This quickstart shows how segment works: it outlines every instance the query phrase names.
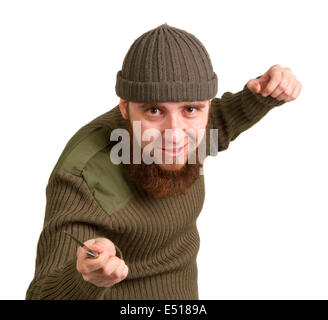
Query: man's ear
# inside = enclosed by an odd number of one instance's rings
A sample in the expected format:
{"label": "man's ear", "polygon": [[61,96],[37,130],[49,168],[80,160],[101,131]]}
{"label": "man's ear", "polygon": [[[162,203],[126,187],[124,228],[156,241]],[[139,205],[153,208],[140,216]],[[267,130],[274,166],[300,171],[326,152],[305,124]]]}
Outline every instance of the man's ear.
{"label": "man's ear", "polygon": [[127,120],[128,118],[128,107],[129,101],[125,100],[120,98],[119,107],[123,118]]}

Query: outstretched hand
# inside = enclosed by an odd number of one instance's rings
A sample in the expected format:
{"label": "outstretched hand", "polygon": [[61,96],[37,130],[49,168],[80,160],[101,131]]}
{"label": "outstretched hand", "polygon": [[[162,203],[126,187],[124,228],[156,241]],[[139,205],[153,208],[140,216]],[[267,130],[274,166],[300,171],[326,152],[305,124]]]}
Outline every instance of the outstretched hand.
{"label": "outstretched hand", "polygon": [[89,282],[98,287],[109,287],[123,280],[127,277],[129,269],[124,260],[116,256],[116,249],[114,243],[110,240],[106,238],[97,238],[95,239],[91,239],[83,243],[92,250],[96,251],[100,255],[95,259],[89,258],[84,248],[79,247],[77,251],[77,261],[76,265],[77,271],[81,273],[84,280]]}
{"label": "outstretched hand", "polygon": [[278,64],[272,66],[272,67],[258,79],[252,79],[248,81],[247,86],[250,90],[256,93],[261,93],[263,97],[271,96],[279,100],[283,100],[287,102],[294,100],[297,98],[301,91],[302,86],[300,82],[296,79],[296,76],[292,73],[290,68],[286,67],[286,69]]}

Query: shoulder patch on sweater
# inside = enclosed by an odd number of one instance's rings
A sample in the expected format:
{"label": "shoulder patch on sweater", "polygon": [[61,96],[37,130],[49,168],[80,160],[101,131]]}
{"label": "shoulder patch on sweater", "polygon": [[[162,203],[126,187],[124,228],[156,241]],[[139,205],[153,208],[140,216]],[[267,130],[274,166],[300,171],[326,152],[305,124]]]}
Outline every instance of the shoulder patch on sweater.
{"label": "shoulder patch on sweater", "polygon": [[[133,197],[133,193],[129,184],[124,177],[121,164],[117,165],[113,163],[110,158],[110,134],[113,128],[101,126],[84,126],[70,139],[60,157],[50,177],[51,178],[56,171],[62,169],[74,175],[83,177],[89,187],[92,194],[102,208],[109,214],[114,212],[121,208]],[[118,120],[117,127],[120,123]]]}
{"label": "shoulder patch on sweater", "polygon": [[77,132],[74,135],[69,141],[65,147],[51,175],[52,176],[56,170],[62,169],[75,175],[80,176],[84,167],[89,160],[91,158],[100,150],[104,148],[108,145],[109,141],[108,136],[108,129],[106,129],[100,127],[96,128],[87,128],[81,129]]}
{"label": "shoulder patch on sweater", "polygon": [[108,146],[96,153],[88,162],[84,168],[82,174],[96,200],[107,213],[112,213],[125,206],[133,196],[133,192],[130,185],[124,177],[122,165],[115,165],[110,159],[110,147]]}

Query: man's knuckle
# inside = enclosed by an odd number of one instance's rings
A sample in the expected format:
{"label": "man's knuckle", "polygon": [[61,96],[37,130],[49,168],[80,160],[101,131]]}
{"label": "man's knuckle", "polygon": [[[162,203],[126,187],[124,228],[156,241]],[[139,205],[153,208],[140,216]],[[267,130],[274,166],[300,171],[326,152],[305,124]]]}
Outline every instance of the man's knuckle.
{"label": "man's knuckle", "polygon": [[101,270],[102,270],[102,274],[107,277],[112,275],[113,273],[113,265],[111,263],[107,263],[107,264],[103,266]]}
{"label": "man's knuckle", "polygon": [[282,73],[280,69],[274,69],[272,73],[272,78],[276,81],[280,81],[282,78]]}
{"label": "man's knuckle", "polygon": [[292,91],[290,95],[289,96],[293,101],[295,98],[295,92]]}
{"label": "man's knuckle", "polygon": [[110,274],[109,270],[107,266],[104,266],[99,269],[101,274],[101,275],[106,276],[108,276]]}
{"label": "man's knuckle", "polygon": [[81,264],[77,264],[76,267],[77,271],[81,273],[83,273],[83,268]]}
{"label": "man's knuckle", "polygon": [[294,87],[289,86],[286,90],[287,91],[285,91],[288,96],[291,96],[293,92],[294,88]]}
{"label": "man's knuckle", "polygon": [[99,237],[101,238],[97,238],[96,241],[97,242],[106,246],[107,245],[111,243],[112,242],[108,239],[104,237]]}
{"label": "man's knuckle", "polygon": [[122,281],[122,280],[119,276],[118,278],[114,279],[112,283],[112,285],[114,285]]}
{"label": "man's knuckle", "polygon": [[278,78],[275,82],[274,80],[274,83],[272,85],[272,90],[274,90],[278,88],[279,90],[280,87],[279,86],[281,82]]}
{"label": "man's knuckle", "polygon": [[269,84],[264,88],[263,93],[266,94],[270,94],[273,90],[275,86],[275,83],[271,83]]}
{"label": "man's knuckle", "polygon": [[114,278],[117,279],[121,277],[121,272],[118,270],[114,270],[116,271],[112,271],[114,272],[112,273]]}
{"label": "man's knuckle", "polygon": [[282,90],[286,90],[288,82],[287,84],[287,81],[281,81],[279,84],[279,88]]}
{"label": "man's knuckle", "polygon": [[84,280],[89,282],[91,279],[89,275],[83,274],[82,275],[82,276]]}
{"label": "man's knuckle", "polygon": [[87,274],[88,272],[88,268],[85,266],[83,266],[79,269],[82,271],[79,271],[83,274]]}

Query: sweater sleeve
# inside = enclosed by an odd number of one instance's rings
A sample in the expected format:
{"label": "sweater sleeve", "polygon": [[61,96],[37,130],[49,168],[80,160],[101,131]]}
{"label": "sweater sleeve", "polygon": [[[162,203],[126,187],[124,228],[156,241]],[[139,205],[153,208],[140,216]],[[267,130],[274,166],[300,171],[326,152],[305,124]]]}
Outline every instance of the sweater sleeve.
{"label": "sweater sleeve", "polygon": [[[218,129],[218,135],[213,135],[216,140],[210,139],[209,132],[207,137],[214,146],[214,154],[208,151],[207,155],[215,155],[219,152],[227,149],[231,141],[235,140],[241,133],[251,127],[267,114],[272,109],[285,103],[285,101],[269,96],[265,97],[248,89],[247,84],[245,84],[242,90],[236,93],[226,92],[223,94],[221,98],[213,98],[211,104],[211,110],[209,116],[208,129]],[[213,150],[213,145],[210,149]],[[261,76],[256,77],[260,78]]]}
{"label": "sweater sleeve", "polygon": [[[104,235],[99,231],[105,229],[99,221],[106,223],[106,214],[102,213],[89,190],[87,185],[83,178],[61,170],[55,174],[49,181],[46,189],[47,203],[43,229],[40,235],[38,243],[34,277],[28,288],[26,295],[26,300],[99,300],[103,299],[105,292],[111,288],[98,287],[84,280],[82,276],[76,269],[76,254],[78,245],[64,233],[65,230],[76,236],[83,241]],[[116,250],[116,254],[123,259],[122,251],[115,244]]]}

